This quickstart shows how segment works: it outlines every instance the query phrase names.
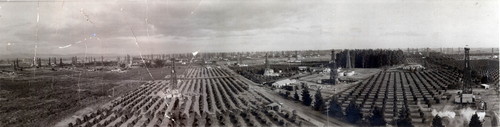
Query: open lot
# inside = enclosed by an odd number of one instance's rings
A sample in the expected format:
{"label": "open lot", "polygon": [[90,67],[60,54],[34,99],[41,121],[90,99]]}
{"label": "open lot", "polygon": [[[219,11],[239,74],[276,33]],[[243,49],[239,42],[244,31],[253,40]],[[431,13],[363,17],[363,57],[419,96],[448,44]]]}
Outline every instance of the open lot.
{"label": "open lot", "polygon": [[[89,106],[105,103],[122,94],[135,89],[145,82],[151,79],[145,68],[141,68],[131,69],[121,73],[105,71],[87,71],[82,69],[78,70],[61,69],[56,71],[46,68],[40,68],[35,71],[27,69],[23,71],[18,71],[15,76],[8,78],[0,78],[0,104],[0,126],[47,126],[52,125],[56,122],[65,117],[70,116],[74,113]],[[155,79],[161,79],[170,72],[159,68],[150,68],[150,71]]]}

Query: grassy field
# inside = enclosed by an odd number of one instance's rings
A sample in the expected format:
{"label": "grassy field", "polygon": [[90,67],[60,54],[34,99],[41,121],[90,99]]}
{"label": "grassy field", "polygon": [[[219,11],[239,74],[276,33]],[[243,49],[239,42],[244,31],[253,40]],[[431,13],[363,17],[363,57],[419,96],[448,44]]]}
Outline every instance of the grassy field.
{"label": "grassy field", "polygon": [[[12,78],[0,78],[0,126],[51,126],[56,122],[66,117],[70,117],[73,113],[90,105],[101,104],[109,101],[120,95],[136,88],[146,81],[151,80],[150,72],[154,80],[162,79],[171,72],[169,68],[150,68],[149,72],[144,68],[131,69],[122,73],[106,71],[89,71],[82,69],[61,69],[54,71],[48,68],[40,68],[35,71],[27,69],[23,71],[17,72],[17,76]],[[179,72],[183,72],[181,68]]]}

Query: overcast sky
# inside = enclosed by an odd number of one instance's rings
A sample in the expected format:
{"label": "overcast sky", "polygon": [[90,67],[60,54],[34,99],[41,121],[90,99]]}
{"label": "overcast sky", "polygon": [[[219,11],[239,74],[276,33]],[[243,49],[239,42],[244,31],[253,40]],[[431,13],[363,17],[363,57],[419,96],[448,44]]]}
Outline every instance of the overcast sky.
{"label": "overcast sky", "polygon": [[499,47],[499,3],[494,0],[368,0],[349,0],[341,1],[329,0],[313,2],[309,0],[168,0],[108,0],[84,1],[66,0],[43,2],[17,2],[4,0],[0,4],[0,54],[34,54],[36,46],[38,54],[72,54],[77,53],[138,54],[140,50],[143,54],[203,51],[259,51],[282,50],[317,49],[369,48],[445,47],[456,47],[468,44],[472,47]]}

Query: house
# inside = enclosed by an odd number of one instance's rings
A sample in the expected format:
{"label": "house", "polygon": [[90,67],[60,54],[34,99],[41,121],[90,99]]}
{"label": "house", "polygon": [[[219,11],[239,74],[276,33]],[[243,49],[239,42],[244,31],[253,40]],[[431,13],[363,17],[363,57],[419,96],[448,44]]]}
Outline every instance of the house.
{"label": "house", "polygon": [[300,66],[297,68],[301,71],[305,71],[309,68],[306,66]]}
{"label": "house", "polygon": [[279,73],[275,73],[273,69],[265,69],[264,74],[262,75],[267,76],[279,76],[280,74]]}
{"label": "house", "polygon": [[284,80],[277,81],[272,84],[273,87],[275,87],[279,88],[285,86],[291,85],[292,84],[297,83],[297,80],[291,79],[293,80],[288,79],[284,79]]}

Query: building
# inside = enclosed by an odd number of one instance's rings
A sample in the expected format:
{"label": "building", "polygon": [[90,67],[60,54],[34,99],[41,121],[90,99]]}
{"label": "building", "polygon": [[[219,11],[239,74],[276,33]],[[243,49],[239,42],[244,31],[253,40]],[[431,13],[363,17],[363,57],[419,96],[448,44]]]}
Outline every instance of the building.
{"label": "building", "polygon": [[272,84],[273,87],[275,87],[279,88],[285,86],[289,86],[289,85],[297,83],[297,80],[291,79],[293,80],[288,79],[284,79],[284,80],[277,81]]}
{"label": "building", "polygon": [[337,66],[335,61],[336,59],[335,51],[333,49],[331,52],[330,70],[330,75],[329,82],[333,85],[335,85],[337,82],[338,73],[337,72]]}
{"label": "building", "polygon": [[273,69],[271,69],[269,64],[268,57],[267,53],[266,52],[265,61],[265,67],[264,74],[262,75],[267,76],[279,76],[279,73],[275,73]]}
{"label": "building", "polygon": [[277,103],[273,102],[275,103],[273,103],[266,105],[266,109],[269,110],[273,110],[279,112],[281,111],[281,106],[282,108],[281,104]]}

